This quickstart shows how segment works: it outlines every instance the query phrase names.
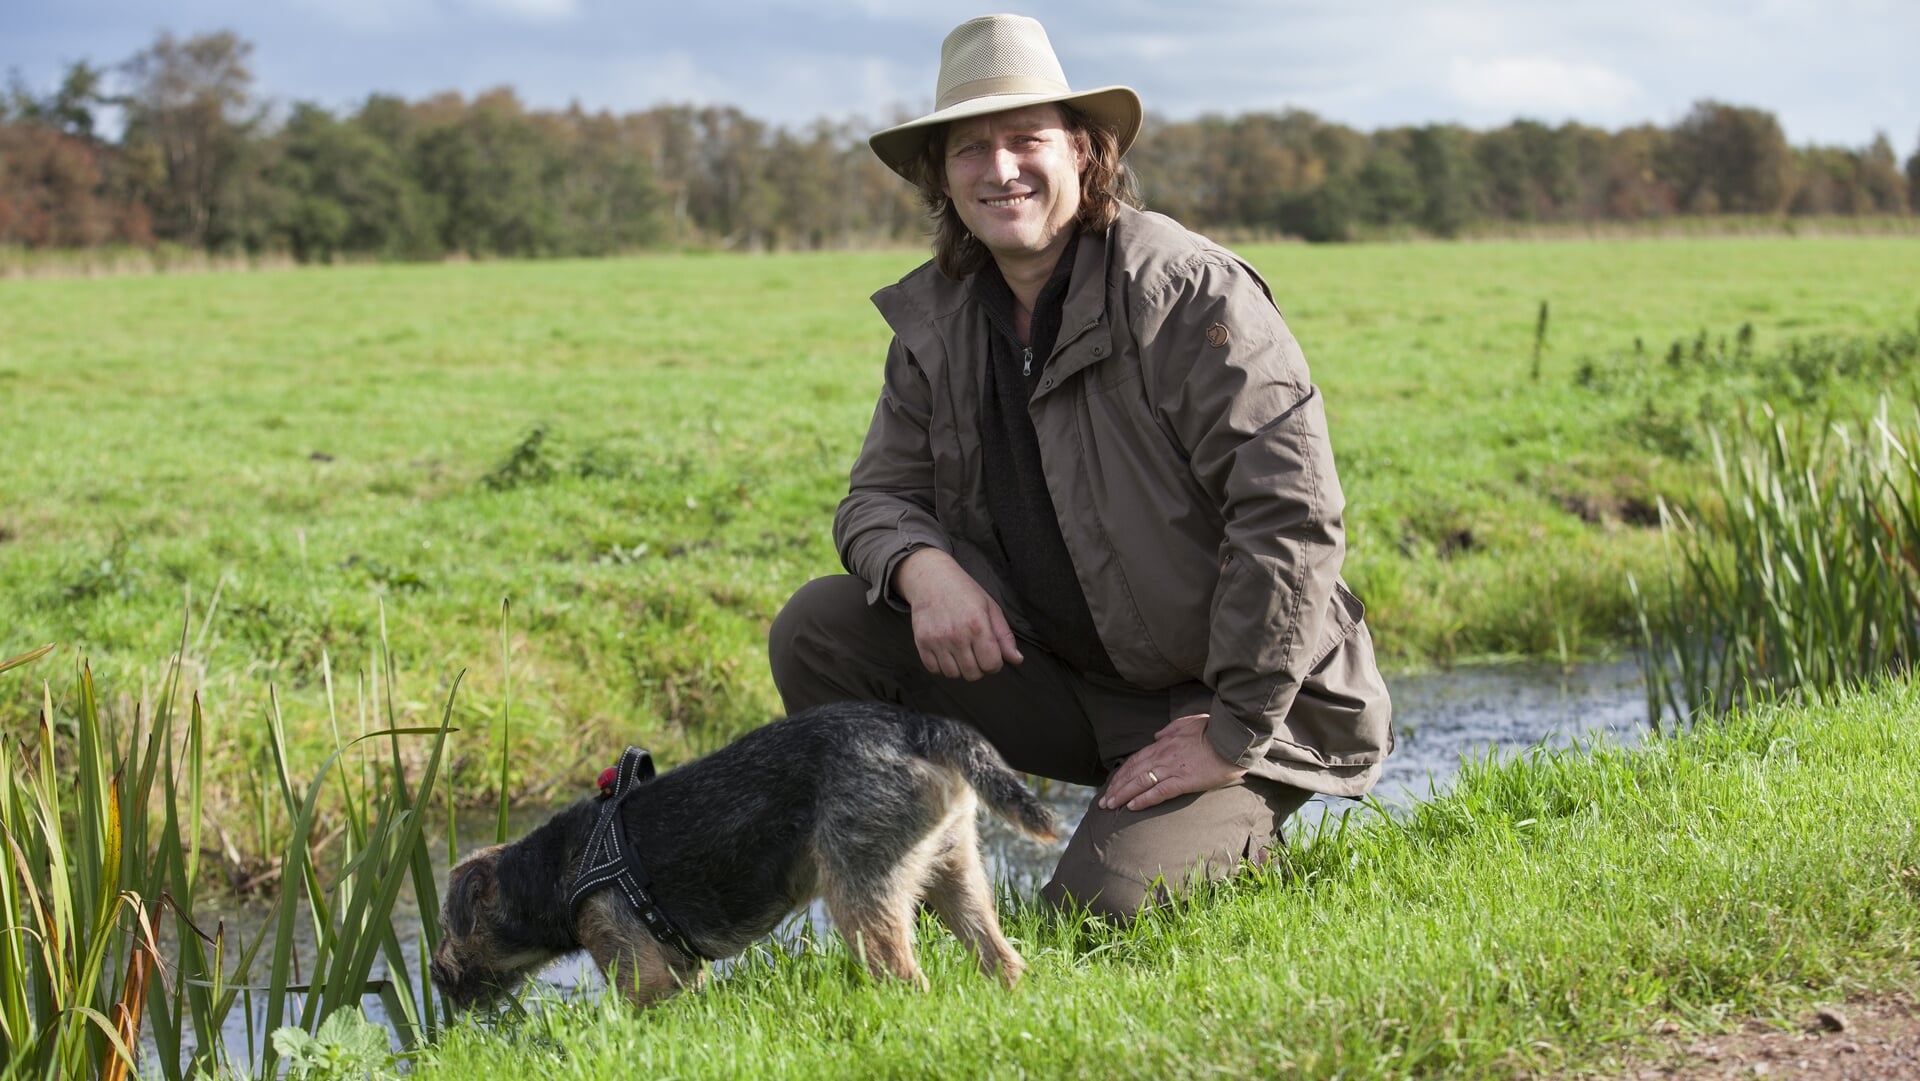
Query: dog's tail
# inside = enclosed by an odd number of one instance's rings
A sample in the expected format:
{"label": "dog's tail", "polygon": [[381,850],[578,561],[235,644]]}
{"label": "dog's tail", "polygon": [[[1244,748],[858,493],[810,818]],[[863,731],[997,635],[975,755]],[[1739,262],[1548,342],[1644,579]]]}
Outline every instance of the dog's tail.
{"label": "dog's tail", "polygon": [[952,719],[921,714],[907,724],[906,730],[911,749],[920,757],[958,772],[991,810],[1024,833],[1040,841],[1052,842],[1060,836],[1060,827],[1053,813],[1022,781],[987,740],[973,728]]}

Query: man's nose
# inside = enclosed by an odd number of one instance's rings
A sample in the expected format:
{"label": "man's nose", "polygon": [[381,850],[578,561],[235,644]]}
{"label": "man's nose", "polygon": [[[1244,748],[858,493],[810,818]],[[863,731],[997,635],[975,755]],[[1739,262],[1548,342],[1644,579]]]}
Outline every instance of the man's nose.
{"label": "man's nose", "polygon": [[1020,169],[1017,157],[1010,148],[1002,147],[995,149],[992,153],[990,165],[992,175],[995,181],[1002,184],[1011,182],[1019,176]]}

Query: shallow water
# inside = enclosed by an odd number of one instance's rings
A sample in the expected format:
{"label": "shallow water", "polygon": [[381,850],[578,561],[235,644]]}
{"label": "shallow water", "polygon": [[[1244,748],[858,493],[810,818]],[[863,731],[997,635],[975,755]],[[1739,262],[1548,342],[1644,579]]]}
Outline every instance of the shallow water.
{"label": "shallow water", "polygon": [[[1557,665],[1521,664],[1476,667],[1391,679],[1396,745],[1372,794],[1391,809],[1445,792],[1463,760],[1492,755],[1510,757],[1537,745],[1556,747],[1587,746],[1602,739],[1625,745],[1637,743],[1649,730],[1644,686],[1637,666],[1631,661],[1563,667]],[[993,819],[983,830],[983,842],[997,879],[1036,886],[1047,879],[1065,843],[1042,849]],[[1074,785],[1052,784],[1042,792],[1065,822],[1077,823],[1094,790]],[[1311,829],[1322,817],[1363,809],[1359,801],[1315,796],[1285,828],[1289,830]]]}
{"label": "shallow water", "polygon": [[[1373,794],[1391,810],[1446,791],[1463,760],[1492,756],[1510,757],[1537,745],[1564,747],[1592,745],[1597,739],[1632,745],[1648,732],[1646,702],[1639,672],[1631,661],[1569,668],[1537,664],[1476,667],[1391,680],[1397,742]],[[982,828],[983,847],[993,877],[1017,891],[1032,892],[1048,878],[1064,844],[1038,846],[990,816]],[[559,993],[597,989],[601,978],[582,954],[554,964],[540,976],[541,982]],[[1042,784],[1040,792],[1065,823],[1078,823],[1093,789],[1055,782]],[[1286,828],[1310,828],[1324,816],[1350,812],[1371,813],[1356,801],[1316,796]],[[828,926],[818,904],[788,921],[773,937],[790,942],[804,932]],[[237,1008],[227,1028],[227,1041],[236,1058],[247,1058],[246,1022]],[[465,849],[492,837],[494,827],[490,816],[461,823]],[[395,917],[406,922],[400,937],[410,944],[418,939],[419,913],[404,900]],[[243,909],[227,915],[229,925],[250,931],[264,916],[264,910]],[[542,810],[517,815],[511,831],[516,835],[545,817]],[[370,995],[365,1001],[369,1017],[385,1019],[378,999]],[[254,1032],[252,1046],[259,1047],[263,1034]],[[301,948],[310,956],[310,939]]]}

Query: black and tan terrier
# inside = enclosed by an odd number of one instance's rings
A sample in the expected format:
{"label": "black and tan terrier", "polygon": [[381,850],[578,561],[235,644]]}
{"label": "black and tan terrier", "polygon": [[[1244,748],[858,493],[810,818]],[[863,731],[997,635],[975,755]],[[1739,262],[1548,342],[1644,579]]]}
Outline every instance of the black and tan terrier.
{"label": "black and tan terrier", "polygon": [[441,992],[460,1007],[489,1003],[559,956],[585,948],[608,980],[638,1006],[657,1001],[704,977],[703,961],[734,956],[814,897],[823,897],[834,924],[871,973],[927,986],[913,954],[913,928],[921,901],[974,953],[982,970],[1013,986],[1025,964],[1001,932],[974,822],[979,801],[1036,840],[1056,838],[1056,820],[977,731],[955,721],[882,704],[859,703],[814,708],[772,723],[705,757],[653,777],[644,753],[629,749],[615,777],[603,776],[601,796],[576,802],[518,841],[481,850],[458,864],[450,874],[431,973]]}

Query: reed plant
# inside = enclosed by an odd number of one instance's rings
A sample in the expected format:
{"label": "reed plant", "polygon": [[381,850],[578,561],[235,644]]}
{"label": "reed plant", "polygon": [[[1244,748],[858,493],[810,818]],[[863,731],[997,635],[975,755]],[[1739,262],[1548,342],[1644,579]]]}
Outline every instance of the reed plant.
{"label": "reed plant", "polygon": [[[170,1079],[219,1071],[274,1076],[281,1041],[261,1038],[288,1027],[316,1034],[328,1018],[378,995],[404,1049],[429,1041],[452,1014],[434,991],[424,963],[438,939],[437,923],[424,920],[412,955],[401,941],[395,914],[407,889],[424,911],[438,908],[427,815],[441,791],[452,713],[452,691],[439,725],[395,725],[393,656],[384,647],[361,705],[361,735],[336,736],[334,753],[303,784],[295,778],[277,701],[265,720],[274,776],[268,791],[281,806],[279,848],[279,888],[260,931],[239,939],[198,915],[221,891],[201,843],[206,722],[198,696],[179,694],[181,649],[156,699],[136,704],[129,724],[103,706],[89,667],[78,666],[76,708],[62,717],[47,686],[34,739],[16,753],[12,736],[0,741],[0,836],[10,868],[0,885],[0,1079],[124,1078],[133,1070]],[[337,785],[343,822],[334,832],[322,829],[322,796]],[[237,1006],[246,1013],[245,1047],[229,1046],[227,1019]],[[295,927],[303,918],[312,924],[313,954],[297,956]],[[50,646],[0,663],[0,672],[30,664],[52,651]],[[384,712],[386,727],[366,730]]]}
{"label": "reed plant", "polygon": [[1663,596],[1649,597],[1634,583],[1651,717],[1681,723],[1754,700],[1794,693],[1816,697],[1889,671],[1909,670],[1920,653],[1920,423],[1893,424],[1884,398],[1873,418],[1857,432],[1837,423],[1809,428],[1789,425],[1763,405],[1757,424],[1744,417],[1727,438],[1711,435],[1715,485],[1709,499],[1690,508],[1661,504],[1661,523],[1670,553]]}

